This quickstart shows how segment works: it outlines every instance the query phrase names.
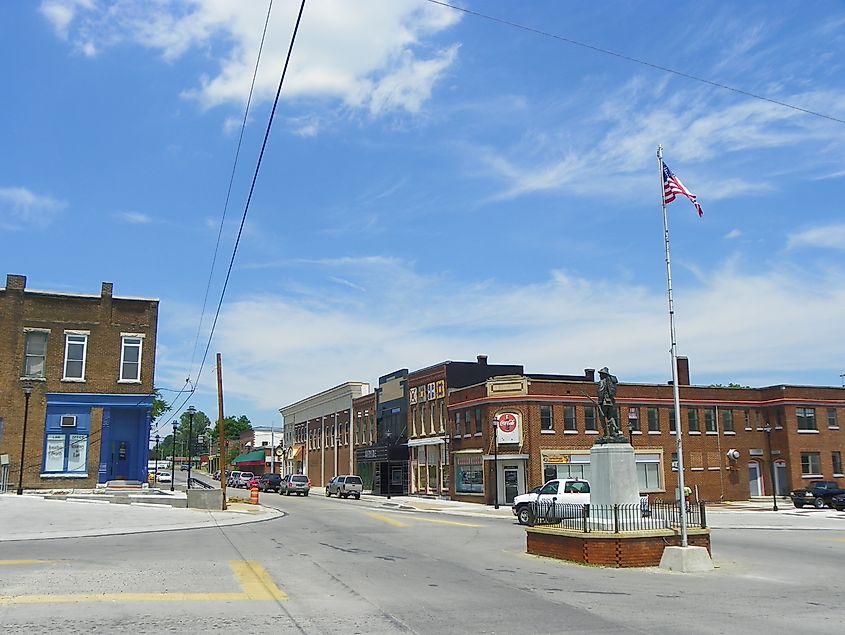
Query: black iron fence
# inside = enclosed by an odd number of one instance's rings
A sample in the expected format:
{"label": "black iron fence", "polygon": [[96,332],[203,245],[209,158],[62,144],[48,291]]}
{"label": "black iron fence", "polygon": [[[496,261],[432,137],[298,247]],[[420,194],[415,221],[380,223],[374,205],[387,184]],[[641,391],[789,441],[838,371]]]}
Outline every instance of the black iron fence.
{"label": "black iron fence", "polygon": [[560,504],[553,500],[532,502],[529,526],[537,525],[552,526],[586,533],[599,531],[616,533],[664,529],[676,529],[680,527],[683,513],[686,517],[687,526],[691,528],[706,528],[706,514],[704,502],[689,503],[682,509],[677,502],[659,502],[649,503],[644,500],[639,504],[598,505]]}

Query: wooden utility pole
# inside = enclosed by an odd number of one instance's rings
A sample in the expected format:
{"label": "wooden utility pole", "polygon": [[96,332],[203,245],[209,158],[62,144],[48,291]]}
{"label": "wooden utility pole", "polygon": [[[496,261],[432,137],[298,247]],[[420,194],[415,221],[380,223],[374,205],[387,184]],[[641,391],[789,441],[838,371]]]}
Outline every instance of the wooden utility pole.
{"label": "wooden utility pole", "polygon": [[227,483],[226,469],[227,465],[226,458],[227,443],[225,433],[223,395],[222,370],[222,358],[221,353],[216,353],[217,373],[218,403],[218,432],[220,451],[220,482],[223,495],[223,510],[227,509],[226,495]]}

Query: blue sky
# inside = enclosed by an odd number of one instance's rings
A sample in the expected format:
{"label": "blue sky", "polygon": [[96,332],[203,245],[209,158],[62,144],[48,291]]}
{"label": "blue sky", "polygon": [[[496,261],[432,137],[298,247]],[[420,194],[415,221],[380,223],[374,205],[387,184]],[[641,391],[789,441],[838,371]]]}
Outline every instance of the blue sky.
{"label": "blue sky", "polygon": [[198,381],[199,362],[232,249],[299,2],[275,0],[202,327],[200,317],[246,100],[266,12],[267,2],[46,0],[0,4],[3,100],[0,208],[5,272],[26,274],[29,288],[96,293],[102,280],[115,282],[115,294],[161,298],[156,383],[171,397],[190,379],[198,386],[192,404],[215,413],[214,352],[223,353],[227,414],[247,414],[257,426],[279,422],[278,408],[347,380],[374,382],[379,374],[487,353],[493,363],[523,363],[529,372],[572,373],[608,365],[622,381],[665,382],[670,376],[662,223],[655,151],[663,143],[666,162],[698,197],[706,213],[701,220],[682,198],[669,205],[679,353],[689,356],[693,383],[840,385],[845,366],[845,221],[843,217],[845,125],[568,43],[573,40],[845,120],[845,12],[840,2],[745,2],[655,2],[597,3],[466,1],[461,6],[554,35],[550,37],[418,0],[308,0],[209,358]]}

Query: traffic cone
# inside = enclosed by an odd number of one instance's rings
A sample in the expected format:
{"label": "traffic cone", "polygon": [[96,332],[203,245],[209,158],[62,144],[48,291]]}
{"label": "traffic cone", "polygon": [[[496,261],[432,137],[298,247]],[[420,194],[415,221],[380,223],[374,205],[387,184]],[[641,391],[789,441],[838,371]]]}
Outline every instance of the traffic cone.
{"label": "traffic cone", "polygon": [[250,504],[257,505],[259,504],[259,491],[257,486],[251,487],[250,498]]}

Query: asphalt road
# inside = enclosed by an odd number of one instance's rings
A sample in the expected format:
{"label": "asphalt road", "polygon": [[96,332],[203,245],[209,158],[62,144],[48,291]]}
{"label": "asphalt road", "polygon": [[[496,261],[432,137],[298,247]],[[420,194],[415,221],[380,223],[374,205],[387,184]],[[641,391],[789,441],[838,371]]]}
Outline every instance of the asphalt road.
{"label": "asphalt road", "polygon": [[524,530],[508,520],[385,509],[380,499],[346,500],[326,499],[318,489],[306,498],[262,494],[262,503],[282,508],[288,515],[278,520],[234,527],[94,538],[6,543],[0,546],[0,628],[3,633],[161,632],[448,633],[841,633],[845,627],[841,568],[845,558],[845,531],[809,531],[718,530],[713,537],[716,571],[704,574],[677,574],[654,570],[615,570],[581,566],[526,555]]}

